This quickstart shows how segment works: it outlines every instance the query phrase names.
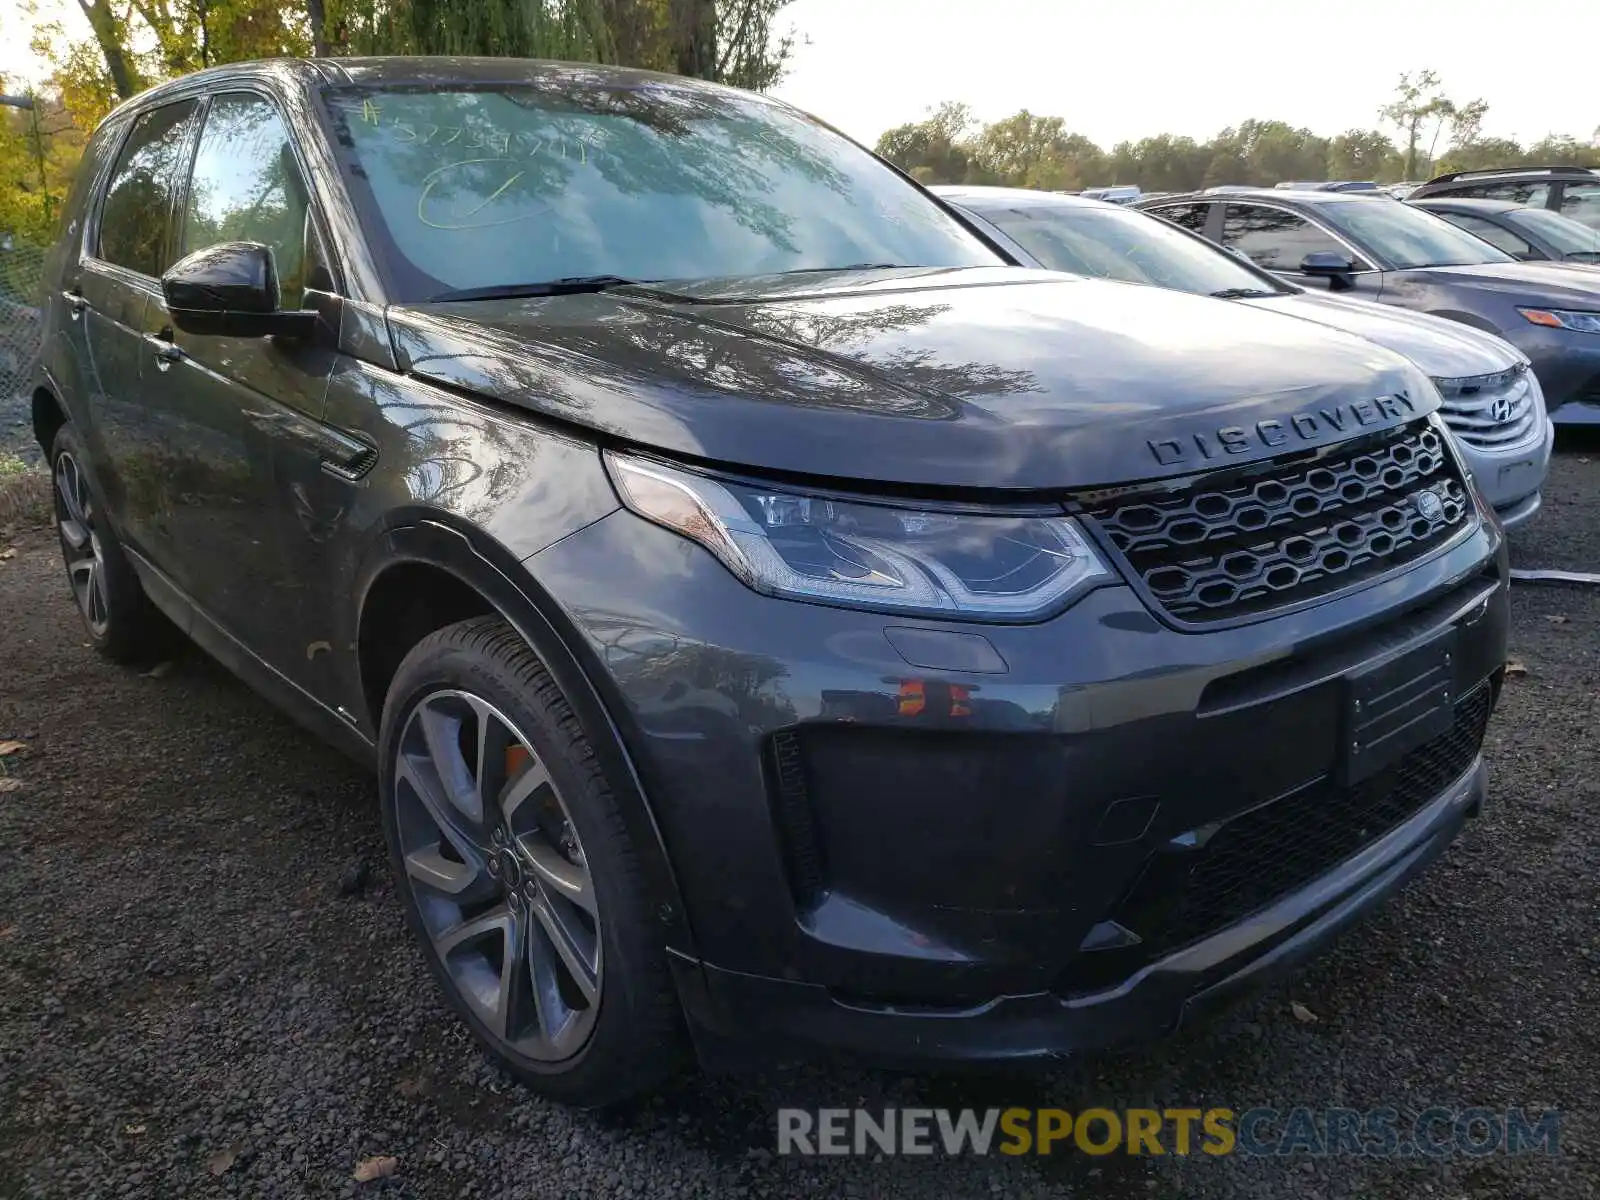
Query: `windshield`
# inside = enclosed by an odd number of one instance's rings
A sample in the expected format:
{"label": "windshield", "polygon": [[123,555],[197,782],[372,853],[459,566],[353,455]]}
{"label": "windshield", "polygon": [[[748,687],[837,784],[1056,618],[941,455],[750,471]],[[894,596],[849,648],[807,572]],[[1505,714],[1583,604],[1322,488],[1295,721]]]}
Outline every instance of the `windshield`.
{"label": "windshield", "polygon": [[1321,215],[1394,269],[1510,262],[1516,259],[1434,214],[1407,205],[1375,200],[1362,200],[1328,204],[1318,209]]}
{"label": "windshield", "polygon": [[939,267],[998,264],[1001,260],[939,207],[871,155],[807,118],[754,95],[661,83],[614,86],[584,71],[557,72],[529,84],[455,90],[335,89],[326,96],[346,178],[397,299],[419,300],[450,291],[604,275],[637,280],[702,279],[879,264]]}
{"label": "windshield", "polygon": [[976,210],[1050,269],[1176,289],[1202,294],[1245,291],[1269,293],[1286,290],[1236,260],[1233,256],[1185,234],[1160,219],[1138,212],[1060,205],[1027,205],[1009,208],[984,208]]}
{"label": "windshield", "polygon": [[1522,209],[1507,213],[1506,218],[1512,225],[1524,227],[1531,233],[1547,242],[1563,256],[1583,261],[1600,261],[1600,231],[1545,209]]}

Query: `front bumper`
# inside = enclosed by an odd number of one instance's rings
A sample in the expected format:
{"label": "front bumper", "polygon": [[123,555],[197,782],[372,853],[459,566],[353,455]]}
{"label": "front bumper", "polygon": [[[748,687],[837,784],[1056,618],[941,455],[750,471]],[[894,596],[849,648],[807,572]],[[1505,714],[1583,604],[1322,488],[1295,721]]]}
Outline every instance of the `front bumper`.
{"label": "front bumper", "polygon": [[1053,991],[996,997],[970,1008],[937,1010],[887,1006],[867,1007],[841,1001],[825,987],[708,968],[702,974],[680,963],[681,986],[694,996],[707,1032],[726,1038],[760,1037],[792,1047],[842,1051],[882,1065],[1045,1060],[1091,1049],[1141,1042],[1168,1033],[1315,956],[1343,932],[1363,919],[1439,856],[1486,799],[1487,773],[1480,759],[1407,822],[1315,882],[1244,921],[1155,961],[1115,987],[1083,996]]}
{"label": "front bumper", "polygon": [[1517,446],[1487,449],[1476,446],[1457,436],[1457,448],[1484,500],[1492,506],[1503,527],[1512,528],[1530,519],[1542,504],[1541,493],[1554,443],[1554,426],[1548,418],[1541,415],[1537,429],[1533,436]]}
{"label": "front bumper", "polygon": [[1600,335],[1561,329],[1549,329],[1530,325],[1525,329],[1502,331],[1529,359],[1543,390],[1550,419],[1557,424],[1600,424]]}
{"label": "front bumper", "polygon": [[[1314,821],[1354,792],[1334,785],[1345,741],[1344,690],[1351,675],[1453,630],[1448,694],[1489,703],[1504,656],[1508,615],[1504,537],[1492,522],[1394,577],[1309,608],[1234,627],[1183,633],[1157,619],[1127,586],[1100,587],[1051,622],[1025,626],[976,625],[886,616],[766,598],[747,589],[698,546],[620,510],[532,557],[527,566],[569,623],[644,785],[682,897],[694,943],[672,946],[690,1022],[715,1034],[882,1051],[910,1060],[1022,1057],[1056,1053],[1168,1028],[1206,995],[1306,954],[1393,889],[1447,843],[1482,790],[1475,759],[1482,726],[1452,744],[1451,770],[1376,825],[1364,806],[1319,834],[1319,858],[1247,912],[1212,904],[1209,927],[1166,920],[1161,899],[1184,894],[1188,850],[1226,844],[1224,831],[1296,811]],[[1295,827],[1263,832],[1269,859],[1294,855]]]}

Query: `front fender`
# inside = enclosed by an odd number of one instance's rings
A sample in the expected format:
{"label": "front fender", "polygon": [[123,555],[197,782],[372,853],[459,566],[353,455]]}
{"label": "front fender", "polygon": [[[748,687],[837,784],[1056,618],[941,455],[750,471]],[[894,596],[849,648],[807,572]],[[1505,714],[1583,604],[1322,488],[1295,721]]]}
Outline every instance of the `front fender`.
{"label": "front fender", "polygon": [[389,528],[371,544],[358,570],[350,643],[355,643],[360,613],[373,584],[384,571],[401,564],[424,564],[447,572],[482,596],[526,641],[545,665],[589,734],[608,785],[619,806],[630,839],[641,864],[666,947],[682,957],[697,958],[684,903],[659,824],[638,773],[594,678],[593,664],[586,664],[573,647],[579,644],[555,605],[520,568],[505,548],[437,519],[421,519]]}

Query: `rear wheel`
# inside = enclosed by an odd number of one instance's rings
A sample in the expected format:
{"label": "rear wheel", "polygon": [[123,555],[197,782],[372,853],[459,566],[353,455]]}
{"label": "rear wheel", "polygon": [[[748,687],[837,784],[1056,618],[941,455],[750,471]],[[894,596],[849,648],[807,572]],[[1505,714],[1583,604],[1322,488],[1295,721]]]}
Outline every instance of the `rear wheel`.
{"label": "rear wheel", "polygon": [[634,850],[585,732],[539,659],[514,631],[498,618],[476,618],[433,633],[410,652],[396,674],[385,707],[381,737],[384,827],[409,922],[447,996],[485,1049],[534,1090],[580,1106],[610,1103],[649,1090],[676,1067],[682,1043],[675,996]]}
{"label": "rear wheel", "polygon": [[57,529],[72,593],[94,647],[116,661],[132,661],[156,652],[169,628],[147,599],[137,576],[97,502],[86,471],[87,455],[76,429],[69,423],[62,426],[53,440],[50,457]]}

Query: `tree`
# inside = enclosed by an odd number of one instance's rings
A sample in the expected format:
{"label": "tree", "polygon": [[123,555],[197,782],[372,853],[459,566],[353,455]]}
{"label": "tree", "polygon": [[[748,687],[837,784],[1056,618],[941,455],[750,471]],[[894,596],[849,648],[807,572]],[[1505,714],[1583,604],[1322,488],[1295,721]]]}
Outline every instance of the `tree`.
{"label": "tree", "polygon": [[1068,132],[1061,117],[1041,117],[1024,110],[987,126],[971,143],[971,159],[980,173],[1006,185],[1051,190],[1081,190],[1098,180],[1104,169],[1105,156],[1089,138]]}
{"label": "tree", "polygon": [[876,146],[876,153],[925,182],[936,183],[977,182],[970,178],[973,163],[966,139],[975,123],[970,110],[965,104],[946,102],[933,109],[924,121],[900,125],[881,134]]}
{"label": "tree", "polygon": [[1327,161],[1328,176],[1333,179],[1376,180],[1388,175],[1391,162],[1395,157],[1395,149],[1389,138],[1380,131],[1351,129],[1335,138],[1329,143]]}
{"label": "tree", "polygon": [[1434,127],[1427,161],[1431,164],[1433,148],[1444,125],[1455,111],[1455,106],[1441,91],[1440,79],[1433,70],[1424,70],[1414,75],[1403,72],[1396,89],[1395,99],[1379,110],[1380,116],[1396,126],[1402,136],[1403,174],[1406,179],[1416,179],[1419,166],[1418,150],[1424,128],[1431,123]]}

